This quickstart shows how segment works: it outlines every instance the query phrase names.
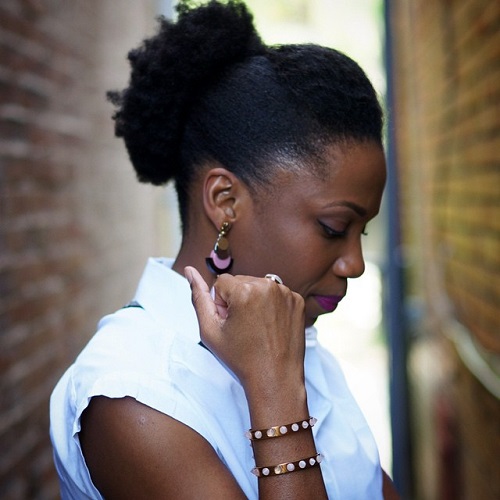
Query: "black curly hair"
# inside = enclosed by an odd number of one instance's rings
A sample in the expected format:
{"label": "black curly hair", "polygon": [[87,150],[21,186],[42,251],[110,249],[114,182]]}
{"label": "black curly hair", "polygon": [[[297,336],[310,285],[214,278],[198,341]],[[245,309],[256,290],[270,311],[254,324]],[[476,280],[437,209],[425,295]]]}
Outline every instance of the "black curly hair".
{"label": "black curly hair", "polygon": [[140,181],[160,185],[174,179],[177,191],[182,224],[186,229],[189,200],[189,186],[198,168],[208,161],[216,161],[239,177],[252,189],[266,184],[277,168],[318,168],[324,146],[331,143],[352,140],[372,140],[382,145],[382,113],[375,91],[361,68],[347,56],[333,49],[307,44],[299,45],[265,46],[254,28],[252,16],[241,0],[212,0],[196,7],[190,0],[181,0],[177,7],[178,19],[174,22],[161,17],[158,33],[128,55],[132,70],[129,86],[121,92],[109,92],[108,97],[117,107],[114,117],[116,135],[124,138],[129,155]]}

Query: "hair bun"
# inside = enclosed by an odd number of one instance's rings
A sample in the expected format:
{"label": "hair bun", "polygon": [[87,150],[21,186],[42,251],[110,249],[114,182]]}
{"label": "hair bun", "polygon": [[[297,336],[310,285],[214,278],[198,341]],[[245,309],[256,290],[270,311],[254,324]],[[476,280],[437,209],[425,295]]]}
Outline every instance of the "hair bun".
{"label": "hair bun", "polygon": [[130,158],[140,181],[160,185],[175,177],[180,167],[180,147],[185,123],[190,106],[199,94],[229,66],[246,58],[265,52],[265,47],[254,28],[252,15],[240,0],[230,0],[224,2],[213,0],[204,5],[196,6],[189,0],[182,0],[176,8],[179,15],[176,23],[161,17],[158,33],[143,42],[141,46],[131,51],[128,56],[132,68],[129,86],[121,92],[110,92],[107,97],[118,107],[114,116],[116,135],[124,138]]}

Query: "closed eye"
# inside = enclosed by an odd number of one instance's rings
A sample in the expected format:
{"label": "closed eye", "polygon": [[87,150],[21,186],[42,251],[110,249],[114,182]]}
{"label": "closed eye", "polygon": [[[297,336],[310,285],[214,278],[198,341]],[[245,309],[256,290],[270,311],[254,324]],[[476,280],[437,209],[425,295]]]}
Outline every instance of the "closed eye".
{"label": "closed eye", "polygon": [[324,232],[326,237],[329,238],[341,238],[346,236],[347,232],[347,230],[342,231],[338,231],[334,229],[320,221],[318,221]]}

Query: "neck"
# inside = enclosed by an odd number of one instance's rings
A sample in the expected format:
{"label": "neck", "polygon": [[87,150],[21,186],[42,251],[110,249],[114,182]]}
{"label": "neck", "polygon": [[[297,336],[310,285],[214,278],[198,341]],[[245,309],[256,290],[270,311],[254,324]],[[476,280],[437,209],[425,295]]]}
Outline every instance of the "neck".
{"label": "neck", "polygon": [[202,255],[199,249],[191,250],[192,245],[184,245],[184,242],[174,262],[172,269],[183,276],[184,276],[184,268],[187,266],[191,266],[196,268],[209,286],[210,288],[215,281],[215,277],[208,269],[204,258],[209,257],[210,249],[206,251],[206,255]]}

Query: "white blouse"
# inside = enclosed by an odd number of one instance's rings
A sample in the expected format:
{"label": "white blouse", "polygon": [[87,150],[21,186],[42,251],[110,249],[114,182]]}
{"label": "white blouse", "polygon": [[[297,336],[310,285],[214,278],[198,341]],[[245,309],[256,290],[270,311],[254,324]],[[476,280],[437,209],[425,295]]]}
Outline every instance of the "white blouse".
{"label": "white blouse", "polygon": [[[56,386],[51,397],[50,412],[51,424],[50,431],[63,499],[102,498],[92,481],[79,444],[80,418],[92,397],[102,395],[112,398],[131,397],[190,426],[208,441],[232,473],[248,498],[258,499],[257,479],[250,471],[254,465],[252,450],[244,433],[251,425],[245,394],[239,382],[200,342],[198,325],[187,280],[170,269],[173,261],[164,259],[149,259],[134,300],[142,307],[127,307],[101,319],[97,332]],[[305,365],[308,400],[310,414],[319,420],[313,429],[317,449],[323,456],[321,468],[330,499],[382,499],[382,477],[377,448],[370,430],[348,388],[338,362],[316,342],[316,332],[313,326],[307,330]]]}

